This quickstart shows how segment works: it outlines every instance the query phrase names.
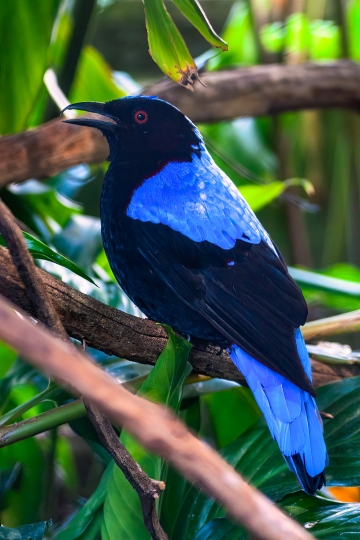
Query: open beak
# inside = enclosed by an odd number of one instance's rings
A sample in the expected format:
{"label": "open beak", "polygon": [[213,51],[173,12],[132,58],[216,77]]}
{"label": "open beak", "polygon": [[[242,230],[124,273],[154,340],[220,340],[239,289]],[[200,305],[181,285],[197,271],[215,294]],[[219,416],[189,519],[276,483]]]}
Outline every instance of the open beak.
{"label": "open beak", "polygon": [[[78,102],[80,103],[70,104],[61,111],[61,115],[65,110],[79,110],[97,114],[110,118],[116,121],[116,117],[104,111],[105,103],[97,102]],[[97,128],[103,131],[108,131],[113,132],[117,125],[112,122],[108,122],[95,118],[84,118],[81,117],[77,118],[65,120],[64,119],[64,123],[68,123],[78,125]]]}

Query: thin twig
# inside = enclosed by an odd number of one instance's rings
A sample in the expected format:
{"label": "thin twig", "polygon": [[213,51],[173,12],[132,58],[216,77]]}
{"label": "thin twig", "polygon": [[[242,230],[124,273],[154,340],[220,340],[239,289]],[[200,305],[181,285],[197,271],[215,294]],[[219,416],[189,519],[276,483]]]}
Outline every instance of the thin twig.
{"label": "thin twig", "polygon": [[[166,540],[167,536],[161,526],[156,512],[155,499],[159,497],[159,493],[165,488],[165,484],[151,479],[142,471],[125,448],[118,438],[109,420],[88,399],[84,403],[89,417],[101,441],[139,496],[143,513],[144,523],[147,529],[154,540]],[[50,329],[58,337],[64,341],[70,340],[52,303],[39,273],[28,250],[20,228],[8,207],[0,199],[0,230],[5,240],[13,261],[24,284],[28,295],[33,305],[37,318]]]}
{"label": "thin twig", "polygon": [[102,442],[133,488],[138,494],[140,501],[145,525],[153,539],[165,540],[168,538],[161,526],[156,511],[156,501],[161,493],[165,488],[164,482],[151,479],[147,476],[135,461],[117,436],[111,423],[105,415],[100,412],[98,408],[89,401],[84,399],[84,404],[86,408],[88,416],[96,430],[100,440]]}
{"label": "thin twig", "polygon": [[[88,356],[65,343],[58,340],[39,323],[35,325],[21,310],[0,296],[0,338],[14,348],[38,369],[62,380],[71,386],[74,393],[90,400],[105,413],[116,425],[120,425],[139,441],[147,450],[164,458],[188,480],[204,491],[209,497],[213,498],[226,509],[230,517],[250,531],[256,538],[264,540],[309,540],[313,537],[303,528],[284,514],[260,492],[247,484],[221,456],[208,445],[199,440],[189,432],[186,426],[167,409],[130,393],[95,365]],[[15,312],[20,311],[21,317]]]}

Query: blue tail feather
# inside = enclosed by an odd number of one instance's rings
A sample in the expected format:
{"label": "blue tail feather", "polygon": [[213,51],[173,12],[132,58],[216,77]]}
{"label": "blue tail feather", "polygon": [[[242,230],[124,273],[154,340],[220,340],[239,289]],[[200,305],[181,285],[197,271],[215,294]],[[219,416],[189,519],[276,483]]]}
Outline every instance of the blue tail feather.
{"label": "blue tail feather", "polygon": [[[260,363],[235,344],[228,350],[232,360],[245,377],[264,416],[272,436],[277,442],[289,468],[295,472],[304,490],[309,494],[313,494],[325,484],[324,469],[328,461],[321,419],[314,398],[281,375]],[[305,371],[311,381],[311,364],[300,329],[296,329],[295,334],[296,345]]]}

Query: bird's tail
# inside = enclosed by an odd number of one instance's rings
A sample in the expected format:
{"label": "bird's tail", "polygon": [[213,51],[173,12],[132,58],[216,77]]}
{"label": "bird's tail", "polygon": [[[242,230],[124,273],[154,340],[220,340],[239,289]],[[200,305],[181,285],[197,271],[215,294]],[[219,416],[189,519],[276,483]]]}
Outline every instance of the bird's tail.
{"label": "bird's tail", "polygon": [[[323,436],[322,422],[314,398],[307,392],[301,389],[281,375],[260,363],[236,345],[232,345],[229,350],[230,357],[237,367],[243,374],[265,418],[273,438],[277,442],[284,457],[290,469],[295,472],[304,491],[309,494],[313,494],[325,484],[324,469],[328,462],[327,452]],[[298,352],[304,368],[311,381],[311,368],[310,361],[300,329],[296,329],[295,336]]]}

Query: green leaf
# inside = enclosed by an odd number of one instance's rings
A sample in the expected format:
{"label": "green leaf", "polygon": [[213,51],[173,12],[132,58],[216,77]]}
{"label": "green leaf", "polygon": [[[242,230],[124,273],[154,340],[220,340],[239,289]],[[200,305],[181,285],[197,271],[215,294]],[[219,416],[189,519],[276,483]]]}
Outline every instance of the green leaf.
{"label": "green leaf", "polygon": [[311,33],[310,50],[310,60],[331,60],[340,58],[342,53],[341,40],[341,29],[332,21],[322,21],[319,20],[311,22],[310,26]]}
{"label": "green leaf", "polygon": [[48,523],[45,521],[22,526],[15,529],[2,526],[0,526],[0,538],[3,540],[43,540]]}
{"label": "green leaf", "polygon": [[304,13],[292,13],[286,21],[284,45],[288,53],[293,54],[302,55],[301,60],[307,56],[309,50],[311,37],[310,36],[310,30],[308,18]]}
{"label": "green leaf", "polygon": [[254,33],[250,9],[247,2],[239,1],[234,3],[224,30],[222,33],[222,38],[228,45],[229,50],[224,54],[220,54],[211,59],[208,63],[208,70],[216,70],[231,66],[240,65],[252,65],[258,63],[258,55],[256,41]]}
{"label": "green leaf", "polygon": [[95,492],[91,495],[84,505],[67,524],[60,532],[56,534],[54,540],[75,540],[81,537],[81,535],[91,527],[95,520],[99,533],[102,520],[99,522],[97,515],[98,511],[102,508],[107,492],[107,485],[109,478],[112,474],[113,468],[113,462],[106,469]]}
{"label": "green leaf", "polygon": [[352,265],[343,263],[338,263],[322,271],[316,272],[299,268],[289,267],[289,271],[292,276],[299,284],[308,303],[316,303],[339,311],[346,312],[360,308],[360,270],[356,267]]}
{"label": "green leaf", "polygon": [[[327,486],[349,486],[360,485],[360,457],[359,453],[360,437],[360,377],[355,377],[323,386],[317,390],[317,403],[320,411],[328,412],[334,418],[324,420],[325,439],[329,455],[330,463],[326,470]],[[280,501],[285,495],[301,490],[294,473],[289,471],[276,443],[272,439],[263,418],[232,443],[221,450],[222,456],[252,485],[259,489],[274,501]],[[214,524],[205,530],[206,523],[224,515],[224,511],[213,501],[208,499],[194,487],[188,487],[174,528],[173,540],[181,540],[185,538],[193,538],[204,526],[204,536],[195,537],[201,539],[219,537],[205,535],[211,532]],[[220,531],[228,533],[225,524],[216,522],[215,532],[220,526]],[[229,531],[229,538],[239,538],[236,536],[231,536]]]}
{"label": "green leaf", "polygon": [[[96,285],[92,279],[76,265],[70,260],[54,251],[45,244],[31,235],[26,232],[23,232],[23,235],[26,241],[27,246],[30,253],[34,259],[46,260],[54,263],[66,268],[95,285]],[[0,245],[6,247],[6,244],[1,234],[0,235]]]}
{"label": "green leaf", "polygon": [[288,187],[297,185],[303,187],[309,195],[312,191],[312,185],[308,180],[300,178],[295,178],[284,181],[278,181],[263,185],[253,185],[255,184],[240,186],[239,190],[253,211],[257,211],[267,205],[282,194]]}
{"label": "green leaf", "polygon": [[[323,538],[327,540],[337,540],[341,537],[346,539],[355,538],[358,534],[360,523],[360,508],[359,504],[355,504],[341,503],[327,499],[318,497],[310,497],[303,493],[296,493],[298,494],[289,495],[284,498],[279,505],[283,510],[307,529],[316,538]],[[226,518],[219,518],[209,521],[196,535],[194,540],[246,540],[248,534],[240,527],[232,523]]]}
{"label": "green leaf", "polygon": [[183,14],[210,44],[225,51],[228,49],[226,42],[218,36],[212,27],[205,13],[197,0],[172,0],[173,2]]}
{"label": "green leaf", "polygon": [[162,71],[174,81],[184,86],[192,86],[193,80],[197,75],[197,68],[193,59],[182,37],[167,11],[162,0],[143,0],[145,8],[146,25],[148,36],[149,52],[153,59]]}
{"label": "green leaf", "polygon": [[46,241],[50,241],[51,236],[61,228],[65,227],[72,215],[82,213],[82,207],[61,195],[54,189],[49,186],[31,179],[23,184],[13,185],[7,190],[1,191],[1,196],[4,201],[11,209],[14,214],[21,222],[25,224],[41,238]]}
{"label": "green leaf", "polygon": [[[260,418],[261,412],[252,396],[250,389],[240,386],[223,391],[211,394],[205,395],[204,400],[209,410],[211,423],[215,434],[217,445],[221,448],[232,442],[239,436],[246,431]],[[233,414],[237,410],[241,411],[241,415]]]}
{"label": "green leaf", "polygon": [[348,41],[350,57],[352,60],[359,61],[360,59],[360,0],[350,0],[347,4],[347,15],[348,37]]}
{"label": "green leaf", "polygon": [[[177,411],[181,402],[183,386],[192,366],[186,363],[191,347],[190,343],[179,337],[168,327],[166,327],[169,334],[169,340],[157,361],[153,369],[141,387],[139,393],[151,401],[160,402]],[[104,517],[101,534],[103,540],[108,540],[125,537],[129,540],[148,540],[149,534],[144,525],[139,499],[137,494],[130,485],[119,468],[114,466],[113,473],[107,484],[107,494],[104,505]],[[167,468],[163,466],[160,457],[151,455],[126,432],[122,432],[121,440],[141,468],[153,479],[165,479]]]}
{"label": "green leaf", "polygon": [[14,466],[18,463],[21,464],[21,473],[18,480],[12,489],[8,491],[6,496],[7,506],[1,513],[1,522],[8,527],[17,527],[27,523],[34,523],[40,519],[39,510],[41,506],[43,494],[43,479],[42,477],[44,464],[43,457],[38,441],[34,438],[30,438],[7,447],[0,449],[0,459],[1,467],[5,469]]}
{"label": "green leaf", "polygon": [[271,53],[277,53],[281,52],[284,46],[285,28],[282,22],[274,22],[273,23],[264,25],[260,30],[259,36],[262,44],[265,50]]}
{"label": "green leaf", "polygon": [[54,21],[60,4],[60,0],[34,0],[28,3],[21,0],[11,0],[11,2],[0,2],[0,34],[2,38],[0,73],[0,102],[7,105],[2,108],[0,123],[0,134],[13,133],[25,129],[27,125],[27,121],[42,84],[44,74],[47,67],[47,55]]}
{"label": "green leaf", "polygon": [[117,85],[114,79],[110,68],[102,56],[97,50],[90,46],[85,46],[82,51],[72,87],[70,91],[69,98],[70,102],[89,101],[109,101],[126,96],[126,92]]}

